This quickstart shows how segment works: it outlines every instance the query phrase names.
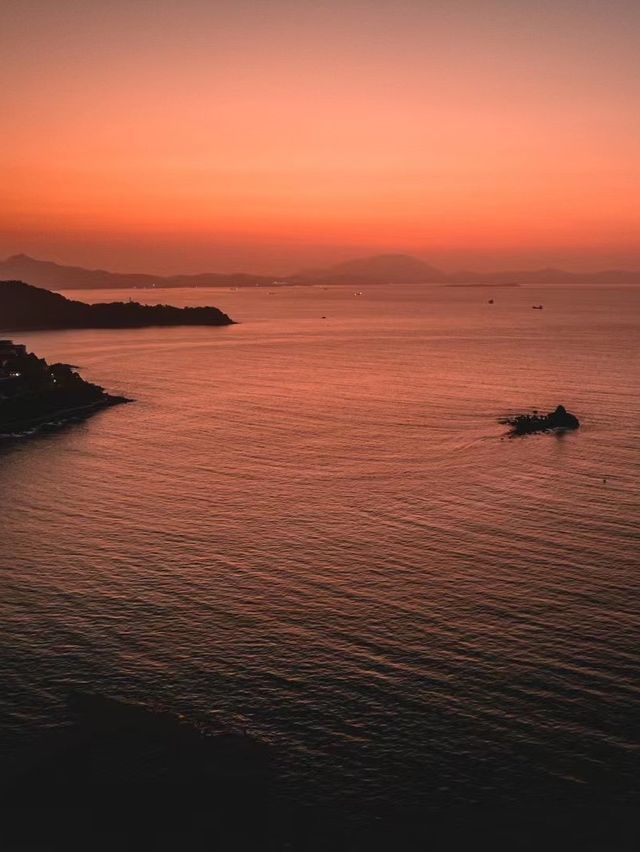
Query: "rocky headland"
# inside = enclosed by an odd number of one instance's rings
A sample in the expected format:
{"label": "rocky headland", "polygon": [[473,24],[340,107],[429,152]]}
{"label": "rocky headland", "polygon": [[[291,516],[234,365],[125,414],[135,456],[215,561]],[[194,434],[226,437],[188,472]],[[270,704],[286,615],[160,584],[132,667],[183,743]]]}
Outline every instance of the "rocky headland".
{"label": "rocky headland", "polygon": [[1,281],[0,286],[0,329],[13,330],[40,330],[82,328],[135,328],[151,326],[172,326],[187,325],[224,326],[233,324],[233,320],[216,307],[186,307],[182,308],[166,305],[144,305],[133,301],[90,304],[68,299],[58,293],[35,287],[20,281]]}
{"label": "rocky headland", "polygon": [[51,364],[26,350],[26,346],[7,340],[0,340],[0,439],[27,435],[39,430],[56,428],[69,422],[81,420],[101,409],[130,401],[126,397],[110,395],[100,386],[84,380],[72,365],[57,363]]}

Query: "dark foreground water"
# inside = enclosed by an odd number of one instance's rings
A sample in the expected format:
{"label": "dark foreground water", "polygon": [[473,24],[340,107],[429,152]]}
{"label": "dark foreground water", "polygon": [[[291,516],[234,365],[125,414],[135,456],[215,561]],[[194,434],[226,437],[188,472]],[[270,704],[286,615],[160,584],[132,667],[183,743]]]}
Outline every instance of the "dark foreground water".
{"label": "dark foreground water", "polygon": [[[79,364],[85,377],[138,400],[61,431],[13,446],[0,454],[0,741],[9,751],[65,719],[64,686],[83,684],[110,694],[249,729],[276,746],[283,788],[303,800],[357,802],[359,806],[508,800],[525,792],[581,790],[626,801],[638,793],[639,638],[640,436],[640,289],[481,289],[365,287],[359,297],[350,288],[137,292],[133,296],[182,304],[215,304],[241,322],[228,329],[191,328],[30,333],[19,337],[42,357]],[[505,440],[496,418],[512,411],[553,408],[560,402],[580,417],[584,428],[574,434]]]}

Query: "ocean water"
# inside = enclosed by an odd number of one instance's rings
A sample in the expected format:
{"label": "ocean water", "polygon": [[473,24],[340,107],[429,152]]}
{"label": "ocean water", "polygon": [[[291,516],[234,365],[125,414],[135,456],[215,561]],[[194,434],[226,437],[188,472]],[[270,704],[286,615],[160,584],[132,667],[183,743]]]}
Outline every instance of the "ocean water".
{"label": "ocean water", "polygon": [[[501,801],[530,792],[588,790],[627,800],[638,794],[640,488],[640,290],[618,288],[471,288],[370,286],[359,295],[344,287],[70,293],[86,300],[128,297],[179,304],[215,304],[239,321],[234,327],[44,332],[16,335],[40,356],[79,365],[83,376],[137,400],[70,427],[4,448],[0,454],[0,741],[8,750],[65,721],[64,688],[79,684],[221,725],[245,727],[274,745],[282,785],[299,797],[321,802],[337,797],[366,808],[392,803]],[[578,433],[507,439],[497,420],[506,413],[553,408],[561,402],[584,424]]]}

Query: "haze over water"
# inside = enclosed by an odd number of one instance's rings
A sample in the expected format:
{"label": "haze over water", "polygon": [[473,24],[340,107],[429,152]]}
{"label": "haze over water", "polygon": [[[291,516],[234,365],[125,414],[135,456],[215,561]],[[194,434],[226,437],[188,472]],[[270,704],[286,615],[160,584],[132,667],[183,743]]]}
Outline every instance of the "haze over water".
{"label": "haze over water", "polygon": [[[117,298],[216,305],[240,322],[235,327],[46,332],[19,335],[39,356],[80,365],[83,376],[136,399],[78,425],[4,449],[0,461],[3,501],[0,614],[2,743],[29,741],[38,730],[64,720],[63,687],[76,684],[221,723],[243,725],[276,745],[285,787],[324,802],[339,793],[369,807],[401,795],[403,803],[515,798],[528,789],[638,792],[638,746],[634,739],[634,706],[639,698],[638,597],[640,383],[639,290],[605,288],[526,288],[364,287],[360,297],[350,288],[300,288],[67,294],[84,300]],[[497,418],[509,412],[553,408],[561,402],[582,419],[578,433],[507,440]]]}

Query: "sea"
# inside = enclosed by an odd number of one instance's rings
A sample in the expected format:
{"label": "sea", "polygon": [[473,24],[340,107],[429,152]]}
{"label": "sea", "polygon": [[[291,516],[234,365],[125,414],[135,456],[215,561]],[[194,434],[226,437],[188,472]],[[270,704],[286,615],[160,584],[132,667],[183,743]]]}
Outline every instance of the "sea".
{"label": "sea", "polygon": [[[370,813],[394,805],[422,807],[574,794],[637,802],[640,795],[639,699],[640,695],[640,288],[553,286],[473,287],[365,285],[68,292],[73,299],[218,306],[238,322],[231,326],[29,332],[13,335],[44,359],[77,365],[83,377],[135,400],[65,428],[6,445],[0,452],[0,744],[7,755],[68,720],[65,691],[72,686],[181,714],[213,729],[245,730],[272,745],[283,795]],[[582,421],[577,432],[510,438],[500,419],[513,413],[550,410],[562,403]]]}

